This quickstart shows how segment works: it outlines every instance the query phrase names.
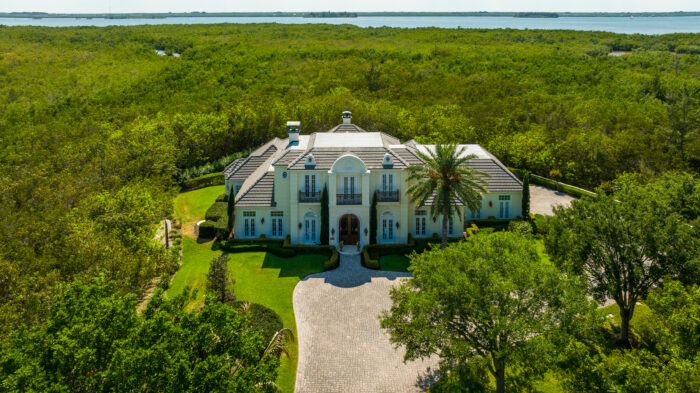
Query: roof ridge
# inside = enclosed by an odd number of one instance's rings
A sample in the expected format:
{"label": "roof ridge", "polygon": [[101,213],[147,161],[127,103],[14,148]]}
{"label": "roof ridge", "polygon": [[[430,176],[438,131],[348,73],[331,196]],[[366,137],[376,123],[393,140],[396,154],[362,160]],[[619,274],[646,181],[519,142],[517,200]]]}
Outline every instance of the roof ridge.
{"label": "roof ridge", "polygon": [[409,166],[410,166],[407,162],[403,160],[400,156],[392,151],[393,150],[389,148],[385,148],[389,153],[390,154],[395,158],[396,158],[401,162],[408,167]]}

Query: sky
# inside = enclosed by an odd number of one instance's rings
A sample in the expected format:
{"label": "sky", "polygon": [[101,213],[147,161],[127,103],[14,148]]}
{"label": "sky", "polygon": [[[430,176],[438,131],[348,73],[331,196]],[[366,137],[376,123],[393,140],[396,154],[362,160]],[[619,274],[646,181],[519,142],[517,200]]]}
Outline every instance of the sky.
{"label": "sky", "polygon": [[293,0],[171,0],[0,0],[0,12],[31,11],[58,13],[89,13],[170,12],[189,12],[194,11],[217,12],[246,12],[257,11],[261,12],[282,11],[467,11],[516,11],[631,12],[700,11],[700,3],[696,0],[528,0],[489,0],[483,1],[445,0]]}

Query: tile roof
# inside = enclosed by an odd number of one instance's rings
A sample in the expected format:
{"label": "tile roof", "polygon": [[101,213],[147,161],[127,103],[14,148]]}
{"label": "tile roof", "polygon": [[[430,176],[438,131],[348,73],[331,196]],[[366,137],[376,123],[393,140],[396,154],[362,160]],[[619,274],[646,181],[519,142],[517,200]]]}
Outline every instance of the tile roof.
{"label": "tile roof", "polygon": [[261,155],[251,155],[240,162],[237,159],[223,170],[227,180],[236,181],[244,181],[277,151],[277,147],[274,145],[270,145]]}
{"label": "tile roof", "polygon": [[224,171],[223,172],[225,178],[228,178],[228,176],[237,170],[246,160],[246,158],[238,158],[225,167]]}
{"label": "tile roof", "polygon": [[474,159],[468,161],[468,165],[472,168],[490,175],[485,180],[487,184],[486,189],[490,192],[505,192],[522,191],[522,183],[506,168],[497,159]]}
{"label": "tile roof", "polygon": [[299,157],[299,155],[303,154],[305,152],[302,150],[290,150],[292,149],[285,151],[277,160],[273,162],[273,165],[288,165]]}
{"label": "tile roof", "polygon": [[274,206],[274,172],[265,172],[252,186],[239,197],[237,197],[236,206],[249,207],[267,207]]}
{"label": "tile roof", "polygon": [[423,163],[423,160],[411,149],[403,147],[401,148],[396,148],[392,147],[391,149],[394,154],[409,165],[419,165]]}

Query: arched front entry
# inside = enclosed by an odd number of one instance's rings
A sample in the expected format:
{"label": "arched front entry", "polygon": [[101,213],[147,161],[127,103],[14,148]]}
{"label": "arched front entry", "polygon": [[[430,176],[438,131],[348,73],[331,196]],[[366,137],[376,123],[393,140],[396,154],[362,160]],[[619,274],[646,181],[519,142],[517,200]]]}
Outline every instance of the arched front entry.
{"label": "arched front entry", "polygon": [[338,223],[339,233],[339,241],[342,241],[345,245],[351,244],[355,244],[359,241],[360,237],[359,223],[359,219],[356,215],[350,214],[346,214],[341,216]]}

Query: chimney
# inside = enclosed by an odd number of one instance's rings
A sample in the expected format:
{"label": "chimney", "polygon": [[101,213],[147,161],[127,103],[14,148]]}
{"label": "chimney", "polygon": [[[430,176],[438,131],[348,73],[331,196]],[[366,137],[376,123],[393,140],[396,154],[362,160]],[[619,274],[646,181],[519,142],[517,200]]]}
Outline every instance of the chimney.
{"label": "chimney", "polygon": [[343,111],[342,114],[343,124],[351,124],[351,121],[352,115],[350,111]]}
{"label": "chimney", "polygon": [[289,144],[296,143],[300,142],[299,141],[299,135],[301,127],[300,125],[300,121],[288,121],[286,125],[286,127],[289,139]]}

